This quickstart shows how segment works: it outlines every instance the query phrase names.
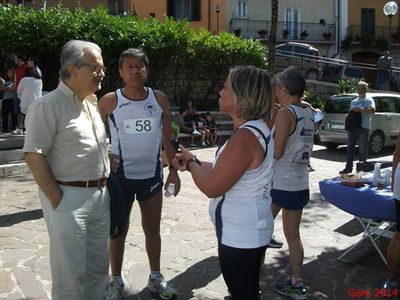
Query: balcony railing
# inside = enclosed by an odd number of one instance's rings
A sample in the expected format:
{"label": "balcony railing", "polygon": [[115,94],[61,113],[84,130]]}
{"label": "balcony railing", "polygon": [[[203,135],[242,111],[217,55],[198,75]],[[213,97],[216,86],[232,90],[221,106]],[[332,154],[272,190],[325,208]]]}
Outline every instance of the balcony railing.
{"label": "balcony railing", "polygon": [[[387,41],[389,40],[389,27],[380,26],[376,26],[372,27],[368,26],[350,25],[352,26],[347,27],[346,32],[347,35],[351,35],[353,41],[360,41],[364,37],[368,37],[375,41],[382,38]],[[400,29],[396,27],[391,27],[391,41],[394,43],[400,43]]]}
{"label": "balcony railing", "polygon": [[[322,25],[318,23],[308,23],[302,22],[298,23],[284,22],[278,22],[277,27],[277,39],[303,40],[301,33],[306,31],[308,35],[305,39],[315,41],[329,41],[333,43],[335,41],[336,33],[336,24],[328,24]],[[268,31],[268,34],[263,38],[268,38],[272,21],[235,18],[230,21],[229,28],[230,33],[240,29],[240,35],[245,38],[260,38],[258,31],[263,29]],[[283,30],[287,30],[289,32],[287,37],[283,37]]]}

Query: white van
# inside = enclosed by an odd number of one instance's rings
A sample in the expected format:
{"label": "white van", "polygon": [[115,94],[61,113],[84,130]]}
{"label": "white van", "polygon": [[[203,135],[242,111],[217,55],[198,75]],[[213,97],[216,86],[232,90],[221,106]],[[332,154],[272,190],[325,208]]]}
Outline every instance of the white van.
{"label": "white van", "polygon": [[[400,126],[400,94],[394,93],[367,93],[367,96],[372,98],[375,101],[376,111],[371,118],[371,127],[369,131],[368,149],[368,153],[372,155],[380,153],[385,146],[395,145]],[[329,149],[334,149],[343,144],[347,144],[347,132],[345,129],[345,116],[349,110],[351,101],[358,97],[358,94],[333,95],[325,104],[324,109],[324,119],[318,134],[321,142]]]}

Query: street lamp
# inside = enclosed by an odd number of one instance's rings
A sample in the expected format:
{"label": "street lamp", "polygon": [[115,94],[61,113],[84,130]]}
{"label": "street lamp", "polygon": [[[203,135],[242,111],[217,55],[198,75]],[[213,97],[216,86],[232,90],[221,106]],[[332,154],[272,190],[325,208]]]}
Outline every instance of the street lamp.
{"label": "street lamp", "polygon": [[396,14],[398,10],[398,6],[395,1],[390,1],[385,4],[383,8],[384,14],[389,17],[389,29],[388,48],[390,54],[391,48],[391,22],[392,17]]}
{"label": "street lamp", "polygon": [[216,3],[215,6],[215,11],[217,15],[217,22],[216,33],[219,34],[219,14],[221,10],[220,4],[218,3]]}

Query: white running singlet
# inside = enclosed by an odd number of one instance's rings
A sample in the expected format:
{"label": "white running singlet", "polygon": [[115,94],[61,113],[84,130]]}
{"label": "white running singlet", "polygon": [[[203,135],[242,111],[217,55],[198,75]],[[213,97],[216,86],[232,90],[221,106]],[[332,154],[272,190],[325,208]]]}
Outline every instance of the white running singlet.
{"label": "white running singlet", "polygon": [[308,165],[310,161],[314,138],[314,120],[312,110],[308,107],[302,107],[295,105],[289,105],[288,108],[293,114],[296,120],[296,126],[293,132],[289,135],[283,156],[275,162],[275,170],[273,178],[273,189],[289,191],[298,191],[308,189],[309,187]]}
{"label": "white running singlet", "polygon": [[[222,220],[222,231],[221,244],[236,248],[245,249],[256,248],[267,245],[271,239],[274,227],[274,222],[271,210],[271,198],[270,193],[273,170],[272,169],[274,157],[274,143],[270,131],[263,120],[251,120],[243,124],[240,128],[245,128],[253,132],[256,136],[266,153],[264,160],[258,168],[246,171],[236,183],[221,197],[215,198],[210,201],[209,207],[209,211],[212,221],[216,227],[218,236],[218,225],[217,219]],[[214,165],[223,151],[228,141],[218,150]],[[217,205],[221,205],[220,214],[218,211]],[[249,126],[257,127],[257,131]],[[267,146],[264,137],[268,140]],[[262,131],[263,137],[258,130]]]}
{"label": "white running singlet", "polygon": [[124,96],[121,89],[116,90],[116,106],[113,112],[109,117],[109,123],[111,135],[111,149],[112,153],[119,155],[125,177],[129,179],[146,179],[156,176],[157,164],[161,163],[160,157],[162,138],[162,117],[163,111],[157,100],[153,90],[147,87],[147,94],[145,98],[137,100],[130,99]]}

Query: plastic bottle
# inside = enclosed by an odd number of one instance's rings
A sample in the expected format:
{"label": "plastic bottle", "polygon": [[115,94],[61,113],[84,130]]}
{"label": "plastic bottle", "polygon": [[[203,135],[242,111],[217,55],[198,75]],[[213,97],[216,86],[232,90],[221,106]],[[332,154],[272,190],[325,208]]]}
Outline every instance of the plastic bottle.
{"label": "plastic bottle", "polygon": [[378,180],[380,179],[381,175],[381,170],[380,165],[381,167],[380,163],[375,163],[374,167],[373,178],[372,182],[373,186],[377,186]]}
{"label": "plastic bottle", "polygon": [[172,197],[170,196],[174,195],[175,191],[175,187],[173,183],[170,183],[167,187],[164,193],[164,196],[167,198]]}
{"label": "plastic bottle", "polygon": [[385,168],[385,174],[384,172],[385,180],[385,186],[389,186],[391,183],[391,177],[392,173],[391,169],[387,168],[386,170]]}

